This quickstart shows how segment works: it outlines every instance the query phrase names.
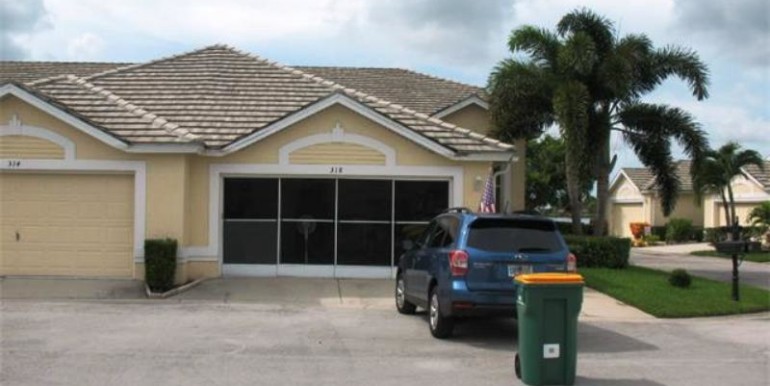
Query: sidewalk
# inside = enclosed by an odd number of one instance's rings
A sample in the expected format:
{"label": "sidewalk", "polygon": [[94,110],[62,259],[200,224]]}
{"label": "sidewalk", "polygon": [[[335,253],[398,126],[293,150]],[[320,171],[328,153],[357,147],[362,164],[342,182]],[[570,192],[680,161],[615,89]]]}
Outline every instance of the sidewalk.
{"label": "sidewalk", "polygon": [[[300,305],[309,307],[394,310],[393,281],[378,279],[328,279],[283,277],[275,278],[218,278],[207,280],[187,291],[165,300],[149,300],[144,295],[144,282],[131,280],[28,278],[0,278],[0,300],[61,301],[92,301],[96,300],[170,303],[248,303],[278,305]],[[590,321],[649,321],[655,318],[599,292],[585,287],[584,298],[580,319]]]}
{"label": "sidewalk", "polygon": [[[706,243],[636,248],[631,249],[630,264],[667,271],[679,268],[683,268],[693,275],[730,283],[732,279],[732,265],[731,260],[712,257],[702,257],[690,255],[691,251],[714,249]],[[739,266],[739,276],[741,284],[747,284],[770,290],[770,264],[745,261]]]}

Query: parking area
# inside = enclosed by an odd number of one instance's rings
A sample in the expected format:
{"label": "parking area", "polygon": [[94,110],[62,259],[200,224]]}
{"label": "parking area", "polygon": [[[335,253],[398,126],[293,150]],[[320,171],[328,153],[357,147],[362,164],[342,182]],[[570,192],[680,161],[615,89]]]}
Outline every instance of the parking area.
{"label": "parking area", "polygon": [[[165,384],[263,385],[407,385],[430,384],[453,385],[517,385],[512,365],[517,341],[516,322],[504,319],[461,323],[455,338],[445,341],[434,340],[428,332],[425,313],[407,317],[394,312],[391,298],[392,282],[383,280],[259,279],[212,280],[170,300],[144,300],[129,289],[135,282],[125,281],[121,290],[102,292],[89,298],[83,288],[58,297],[41,290],[34,297],[21,288],[56,287],[56,283],[2,279],[0,326],[0,385],[131,385],[161,382]],[[770,314],[760,314],[737,317],[682,320],[657,320],[641,314],[601,312],[618,305],[604,297],[589,292],[579,327],[578,385],[767,385],[770,332],[766,329]]]}

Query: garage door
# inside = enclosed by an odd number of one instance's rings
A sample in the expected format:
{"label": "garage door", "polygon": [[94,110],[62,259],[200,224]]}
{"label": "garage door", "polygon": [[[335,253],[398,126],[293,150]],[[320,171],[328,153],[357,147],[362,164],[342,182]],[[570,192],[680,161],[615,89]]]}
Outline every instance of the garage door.
{"label": "garage door", "polygon": [[237,274],[236,266],[253,265],[276,265],[342,267],[392,267],[402,252],[402,240],[416,238],[424,229],[432,217],[438,214],[449,205],[449,180],[347,179],[305,178],[225,178],[224,185],[223,249],[225,270]]}
{"label": "garage door", "polygon": [[620,237],[632,237],[629,225],[632,222],[639,222],[643,221],[643,215],[642,204],[612,204],[612,223],[611,234]]}
{"label": "garage door", "polygon": [[0,275],[37,275],[101,277],[131,277],[133,272],[133,175],[51,174],[9,174],[0,174],[0,225],[2,229],[2,245],[0,249]]}

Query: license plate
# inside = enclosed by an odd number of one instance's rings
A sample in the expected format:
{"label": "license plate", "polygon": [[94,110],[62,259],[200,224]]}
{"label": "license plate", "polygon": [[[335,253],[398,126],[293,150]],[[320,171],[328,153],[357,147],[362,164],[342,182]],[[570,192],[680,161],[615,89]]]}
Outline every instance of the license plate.
{"label": "license plate", "polygon": [[508,273],[509,277],[515,277],[521,274],[527,274],[532,272],[532,266],[527,264],[519,264],[515,265],[508,265]]}

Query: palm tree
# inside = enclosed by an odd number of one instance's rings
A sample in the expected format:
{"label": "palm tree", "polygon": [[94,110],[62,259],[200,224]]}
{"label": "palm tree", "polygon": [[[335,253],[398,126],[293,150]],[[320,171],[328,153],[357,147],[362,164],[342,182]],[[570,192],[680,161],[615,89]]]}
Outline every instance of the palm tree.
{"label": "palm tree", "polygon": [[615,159],[610,153],[610,134],[617,131],[656,177],[664,214],[668,215],[675,206],[679,185],[671,152],[671,141],[675,140],[696,163],[708,146],[705,135],[690,115],[683,110],[665,105],[644,103],[640,98],[653,90],[670,76],[677,76],[688,83],[693,94],[699,101],[707,97],[708,73],[706,67],[693,51],[670,46],[656,50],[646,35],[617,36],[612,22],[586,9],[579,9],[565,15],[557,25],[556,33],[526,25],[510,34],[509,47],[513,54],[526,54],[525,58],[506,59],[499,63],[490,76],[488,85],[493,123],[502,139],[535,138],[552,124],[558,124],[567,145],[566,162],[568,191],[572,211],[573,228],[578,232],[580,207],[579,194],[580,181],[595,178],[597,182],[597,207],[594,221],[596,234],[605,233],[609,190],[609,178]]}
{"label": "palm tree", "polygon": [[752,209],[752,210],[749,214],[748,219],[752,226],[759,226],[770,227],[770,201],[765,201],[758,206]]}
{"label": "palm tree", "polygon": [[719,194],[722,200],[726,221],[728,226],[732,225],[737,219],[733,191],[731,183],[735,177],[744,175],[742,168],[751,165],[756,165],[760,170],[764,170],[763,160],[759,153],[751,149],[741,150],[741,144],[730,142],[715,150],[710,150],[706,152],[703,159],[695,169],[693,181],[695,191],[700,196],[705,193]]}

